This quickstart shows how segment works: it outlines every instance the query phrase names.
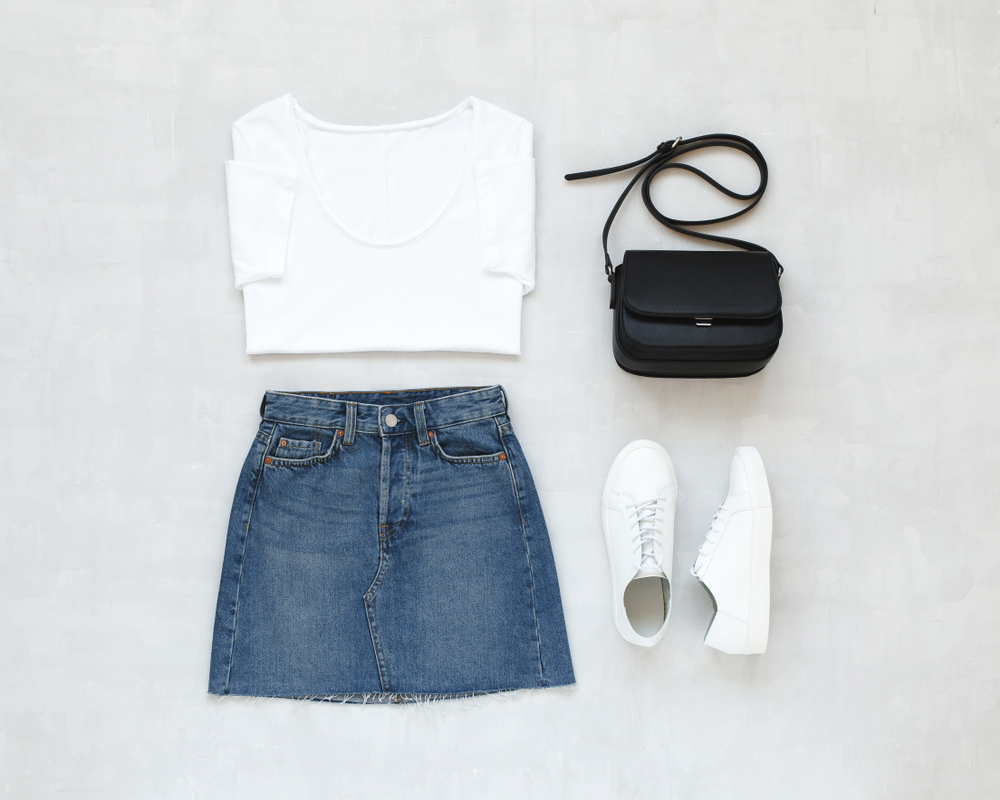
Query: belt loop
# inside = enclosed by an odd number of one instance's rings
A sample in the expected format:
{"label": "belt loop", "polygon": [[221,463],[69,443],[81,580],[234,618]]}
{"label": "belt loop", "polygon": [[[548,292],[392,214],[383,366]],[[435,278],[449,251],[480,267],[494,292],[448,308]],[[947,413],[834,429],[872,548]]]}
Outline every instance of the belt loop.
{"label": "belt loop", "polygon": [[425,403],[419,402],[415,404],[415,414],[418,437],[418,442],[420,446],[425,446],[429,444],[429,439],[425,413]]}
{"label": "belt loop", "polygon": [[267,394],[265,393],[260,406],[260,415],[263,420],[265,413],[267,401]]}
{"label": "belt loop", "polygon": [[343,444],[348,446],[354,444],[356,426],[357,406],[357,402],[348,401],[347,406],[346,419]]}

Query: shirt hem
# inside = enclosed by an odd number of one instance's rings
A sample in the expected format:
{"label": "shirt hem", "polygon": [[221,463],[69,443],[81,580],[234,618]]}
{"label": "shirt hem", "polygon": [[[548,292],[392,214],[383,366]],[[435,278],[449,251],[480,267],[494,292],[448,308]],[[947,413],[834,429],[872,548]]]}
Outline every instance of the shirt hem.
{"label": "shirt hem", "polygon": [[521,351],[519,345],[516,349],[472,348],[467,346],[453,347],[427,347],[397,348],[391,347],[379,348],[363,347],[344,349],[346,348],[273,348],[269,347],[261,348],[252,348],[248,346],[245,352],[249,355],[279,355],[300,354],[307,355],[326,354],[330,355],[364,353],[472,353],[509,356],[521,356]]}

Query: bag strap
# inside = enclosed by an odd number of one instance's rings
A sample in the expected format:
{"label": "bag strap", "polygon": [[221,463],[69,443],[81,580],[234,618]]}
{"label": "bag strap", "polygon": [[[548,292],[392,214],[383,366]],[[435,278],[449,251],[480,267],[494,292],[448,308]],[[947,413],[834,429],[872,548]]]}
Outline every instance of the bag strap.
{"label": "bag strap", "polygon": [[[604,227],[602,240],[605,258],[605,269],[609,282],[613,279],[614,270],[608,251],[608,238],[612,223],[621,206],[635,184],[644,177],[641,189],[643,202],[652,216],[667,228],[683,234],[752,251],[769,253],[774,259],[778,278],[783,274],[783,268],[770,251],[759,245],[741,240],[692,230],[688,227],[709,225],[729,221],[747,213],[759,203],[766,188],[768,176],[766,161],[757,147],[747,139],[732,134],[711,134],[684,140],[679,136],[674,141],[661,143],[654,153],[631,163],[615,167],[568,174],[564,178],[570,181],[602,176],[641,167],[616,202]],[[650,194],[650,186],[654,177],[666,169],[680,169],[693,173],[727,196],[739,200],[749,202],[747,206],[731,214],[707,220],[680,220],[665,216],[653,204]],[[760,180],[757,189],[748,194],[741,194],[727,188],[699,169],[689,164],[673,161],[678,157],[690,152],[712,147],[725,147],[737,150],[749,156],[759,168]]]}

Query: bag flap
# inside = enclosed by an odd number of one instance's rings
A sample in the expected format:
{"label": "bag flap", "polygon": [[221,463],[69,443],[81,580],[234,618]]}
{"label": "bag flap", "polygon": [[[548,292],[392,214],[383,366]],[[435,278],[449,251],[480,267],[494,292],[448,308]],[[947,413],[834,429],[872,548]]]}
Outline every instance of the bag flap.
{"label": "bag flap", "polygon": [[633,313],[648,316],[693,318],[700,317],[743,319],[761,319],[775,316],[781,309],[781,297],[773,256],[765,252],[733,251],[651,251],[626,251],[621,267],[623,303]]}

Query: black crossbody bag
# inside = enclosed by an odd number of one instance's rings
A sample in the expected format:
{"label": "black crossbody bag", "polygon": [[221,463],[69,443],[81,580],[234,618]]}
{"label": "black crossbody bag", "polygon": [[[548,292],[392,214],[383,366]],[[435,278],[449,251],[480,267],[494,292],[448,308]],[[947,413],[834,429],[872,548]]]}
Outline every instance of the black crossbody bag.
{"label": "black crossbody bag", "polygon": [[[741,137],[724,133],[662,143],[650,156],[622,166],[565,175],[566,180],[579,180],[639,168],[615,205],[603,229],[605,268],[611,287],[611,307],[614,311],[613,351],[618,365],[627,372],[652,377],[720,378],[748,376],[762,370],[777,350],[782,330],[780,279],[783,269],[772,253],[758,244],[687,229],[732,220],[752,210],[763,196],[768,180],[767,164],[755,144]],[[721,251],[628,250],[616,270],[608,253],[608,237],[612,222],[628,194],[640,178],[643,202],[653,217],[673,231],[742,249]],[[679,220],[665,216],[656,209],[650,197],[650,185],[655,176],[666,169],[682,169],[695,174],[723,193],[749,205],[734,213],[709,220]],[[713,147],[729,147],[750,156],[761,174],[758,189],[745,195],[729,190],[698,168],[673,160],[693,151]]]}

